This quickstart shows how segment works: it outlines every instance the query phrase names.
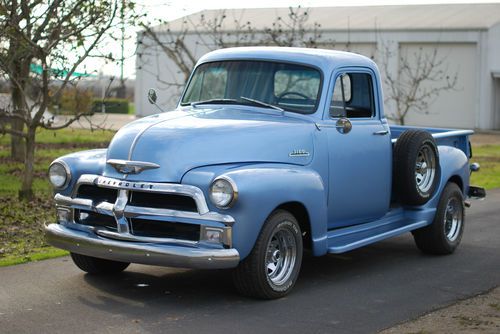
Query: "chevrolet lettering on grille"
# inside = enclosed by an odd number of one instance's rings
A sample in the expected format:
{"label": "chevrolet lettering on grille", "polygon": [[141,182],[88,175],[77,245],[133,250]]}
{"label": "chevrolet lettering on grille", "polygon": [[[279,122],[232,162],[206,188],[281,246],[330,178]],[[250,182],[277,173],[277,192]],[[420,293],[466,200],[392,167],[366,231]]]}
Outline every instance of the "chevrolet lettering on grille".
{"label": "chevrolet lettering on grille", "polygon": [[153,189],[154,185],[149,183],[137,182],[121,181],[113,179],[103,177],[99,177],[97,180],[97,184],[103,186],[110,186],[125,189]]}

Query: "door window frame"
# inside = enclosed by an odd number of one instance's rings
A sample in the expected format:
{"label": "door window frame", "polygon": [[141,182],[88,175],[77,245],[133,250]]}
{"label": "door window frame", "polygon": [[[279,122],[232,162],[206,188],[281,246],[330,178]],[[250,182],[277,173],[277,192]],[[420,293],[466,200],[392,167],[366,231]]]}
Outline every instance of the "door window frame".
{"label": "door window frame", "polygon": [[373,104],[374,112],[371,117],[359,117],[350,118],[346,117],[352,122],[358,121],[379,120],[381,119],[381,114],[380,95],[376,92],[380,92],[379,81],[375,79],[379,78],[376,74],[371,68],[365,67],[338,67],[333,73],[330,80],[328,88],[328,94],[324,111],[323,116],[323,121],[337,121],[340,117],[330,117],[330,108],[333,97],[334,90],[336,81],[340,76],[344,74],[357,73],[367,74],[370,76],[372,85]]}

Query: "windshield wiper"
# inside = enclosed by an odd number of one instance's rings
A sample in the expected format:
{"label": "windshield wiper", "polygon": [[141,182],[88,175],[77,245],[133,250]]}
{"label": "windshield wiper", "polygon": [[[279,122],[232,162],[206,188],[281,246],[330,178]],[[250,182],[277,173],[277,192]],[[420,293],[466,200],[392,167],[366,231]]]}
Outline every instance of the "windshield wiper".
{"label": "windshield wiper", "polygon": [[285,110],[284,109],[274,105],[266,103],[265,102],[250,98],[242,96],[239,97],[244,100],[260,106],[277,110],[281,111],[282,113],[283,114]]}
{"label": "windshield wiper", "polygon": [[235,99],[228,99],[223,98],[219,99],[212,99],[201,101],[194,102],[190,103],[191,106],[195,106],[205,104],[239,104],[239,102]]}
{"label": "windshield wiper", "polygon": [[[235,99],[221,98],[217,98],[219,99],[212,99],[201,101],[194,102],[190,103],[190,105],[196,107],[197,105],[210,104],[242,104],[241,102]],[[274,109],[282,112],[282,114],[283,114],[285,110],[277,106],[266,103],[265,102],[250,98],[242,96],[240,98],[255,105],[262,107]]]}

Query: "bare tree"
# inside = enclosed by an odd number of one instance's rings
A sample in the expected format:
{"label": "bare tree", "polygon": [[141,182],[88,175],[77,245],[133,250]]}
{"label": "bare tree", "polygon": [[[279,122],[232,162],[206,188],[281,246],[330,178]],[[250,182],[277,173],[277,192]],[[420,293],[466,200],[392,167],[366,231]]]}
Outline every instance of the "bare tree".
{"label": "bare tree", "polygon": [[382,52],[379,55],[382,63],[383,79],[386,86],[385,103],[394,103],[395,111],[391,114],[387,115],[388,119],[392,120],[402,125],[405,125],[406,118],[410,112],[427,113],[430,105],[441,93],[456,89],[458,78],[458,72],[450,74],[446,65],[447,57],[438,55],[438,49],[436,46],[431,52],[427,52],[421,46],[416,53],[411,54],[403,53],[399,50],[399,61],[396,73],[390,71],[389,59],[395,56],[390,50],[388,46],[384,44]]}
{"label": "bare tree", "polygon": [[[221,10],[219,14],[211,19],[202,14],[199,21],[194,22],[187,17],[182,21],[179,29],[172,31],[169,24],[160,20],[161,26],[158,28],[151,28],[150,23],[141,22],[140,25],[144,30],[139,36],[138,44],[142,44],[142,52],[158,47],[167,57],[173,61],[176,67],[176,71],[182,74],[182,82],[169,81],[159,77],[158,72],[156,75],[158,81],[168,86],[182,87],[189,77],[192,70],[197,61],[196,50],[188,46],[185,39],[189,36],[195,35],[197,39],[196,45],[202,45],[210,50],[232,46],[249,45],[253,39],[255,32],[249,21],[243,22],[242,18],[233,18],[236,29],[230,32],[225,32],[223,29],[224,22],[229,19],[225,10]],[[145,37],[148,37],[150,44],[146,45]],[[140,53],[136,56],[140,58],[144,55]]]}
{"label": "bare tree", "polygon": [[[173,31],[168,23],[164,22],[156,28],[151,28],[150,23],[142,23],[143,32],[139,34],[139,39],[138,43],[142,45],[141,51],[138,53],[140,68],[146,70],[147,66],[143,66],[140,62],[145,52],[150,52],[154,54],[158,54],[155,48],[159,48],[175,65],[174,73],[168,78],[162,78],[159,71],[149,73],[155,75],[157,81],[168,88],[175,87],[179,92],[187,80],[198,59],[196,51],[196,46],[202,46],[206,49],[213,50],[228,47],[258,45],[281,46],[316,47],[319,42],[332,46],[336,43],[332,40],[325,40],[320,32],[321,25],[315,22],[310,23],[309,9],[300,7],[294,8],[290,7],[287,15],[283,17],[278,17],[267,27],[258,29],[253,26],[251,21],[244,19],[245,10],[238,12],[239,16],[235,17],[235,11],[230,14],[226,10],[222,10],[215,15],[210,17],[202,14],[196,22],[189,16],[183,19],[180,26]],[[196,36],[195,48],[188,46],[187,38]],[[231,23],[231,30],[226,27],[226,23]],[[179,72],[182,78],[176,81]]]}
{"label": "bare tree", "polygon": [[[183,28],[176,34],[172,33],[167,26],[163,34],[165,38],[160,37],[161,32],[154,30],[144,23],[140,23],[144,30],[142,37],[137,43],[141,44],[145,43],[144,38],[147,35],[153,42],[152,44],[143,46],[143,50],[147,50],[149,48],[158,46],[165,55],[173,61],[177,68],[183,75],[183,79],[188,80],[191,70],[196,62],[196,58],[191,49],[186,46],[185,39],[190,30],[187,27],[187,22],[183,22]],[[139,53],[137,56],[141,58],[143,54]],[[172,82],[172,85],[177,84]],[[160,80],[159,76],[157,79]]]}
{"label": "bare tree", "polygon": [[[114,27],[119,6],[118,1],[68,0],[43,1],[39,0],[12,0],[0,2],[0,74],[10,82],[11,87],[12,103],[10,107],[0,111],[0,118],[7,121],[0,124],[0,134],[10,134],[12,138],[13,153],[17,157],[16,147],[22,147],[21,142],[25,141],[24,168],[20,197],[30,199],[33,195],[32,186],[33,182],[36,134],[38,127],[55,130],[64,128],[88,114],[87,110],[75,113],[61,124],[54,124],[51,118],[45,117],[47,109],[53,102],[58,100],[65,89],[70,86],[75,86],[80,78],[75,75],[77,69],[87,57],[98,56],[97,48],[108,31]],[[34,67],[40,71],[32,71]]]}
{"label": "bare tree", "polygon": [[308,8],[298,7],[294,8],[289,6],[289,11],[286,17],[278,16],[271,25],[272,26],[264,29],[265,35],[263,42],[266,44],[288,47],[301,47],[314,48],[318,47],[318,43],[329,44],[334,45],[334,41],[330,40],[323,40],[321,32],[321,24],[314,22],[310,25],[309,21],[310,17],[310,12]]}

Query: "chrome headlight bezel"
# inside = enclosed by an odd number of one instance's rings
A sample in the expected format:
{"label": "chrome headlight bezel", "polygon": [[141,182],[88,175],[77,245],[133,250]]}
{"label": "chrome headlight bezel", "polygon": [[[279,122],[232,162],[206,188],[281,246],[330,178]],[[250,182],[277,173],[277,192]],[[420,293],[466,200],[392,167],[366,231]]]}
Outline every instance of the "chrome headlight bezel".
{"label": "chrome headlight bezel", "polygon": [[[238,198],[238,189],[234,181],[230,178],[226,176],[219,176],[213,180],[210,186],[209,191],[209,196],[210,200],[217,208],[222,209],[227,209],[233,206]],[[222,201],[219,200],[214,196],[217,185],[219,189],[223,188],[230,189],[229,196],[226,200]]]}
{"label": "chrome headlight bezel", "polygon": [[[57,160],[53,162],[52,162],[48,170],[49,179],[52,185],[55,189],[61,190],[66,188],[69,184],[71,180],[71,172],[69,167],[66,162],[65,162],[61,160]],[[52,174],[57,171],[56,168],[61,168],[58,172],[62,171],[63,172],[59,174],[59,176],[63,176],[65,177],[64,182],[57,183],[57,184],[53,181]]]}

